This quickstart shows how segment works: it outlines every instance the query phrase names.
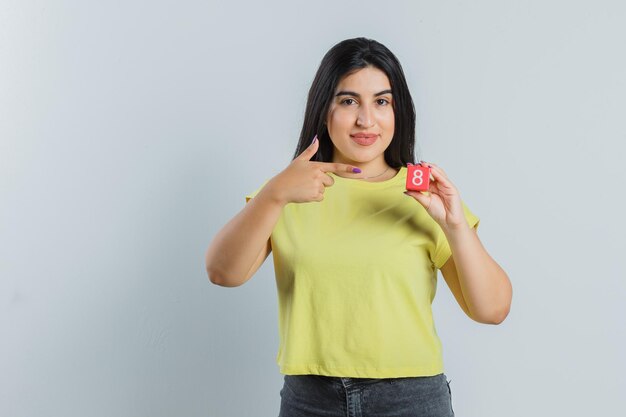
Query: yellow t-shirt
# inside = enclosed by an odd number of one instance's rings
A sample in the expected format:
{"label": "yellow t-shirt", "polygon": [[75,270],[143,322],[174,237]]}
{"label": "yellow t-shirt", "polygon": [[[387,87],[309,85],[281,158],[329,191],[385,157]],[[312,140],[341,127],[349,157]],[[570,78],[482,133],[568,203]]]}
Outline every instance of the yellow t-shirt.
{"label": "yellow t-shirt", "polygon": [[[452,253],[441,228],[418,202],[404,194],[407,168],[402,166],[394,178],[379,182],[344,178],[328,172],[336,182],[326,188],[322,202],[292,203],[285,205],[270,238],[274,263],[279,305],[279,349],[276,359],[281,373],[289,375],[304,374],[351,377],[380,378],[415,376],[431,376],[444,372],[441,343],[435,328],[431,307],[436,292],[437,272]],[[471,227],[477,227],[479,220],[463,203],[466,219]],[[246,197],[246,202],[257,194],[267,181]]]}

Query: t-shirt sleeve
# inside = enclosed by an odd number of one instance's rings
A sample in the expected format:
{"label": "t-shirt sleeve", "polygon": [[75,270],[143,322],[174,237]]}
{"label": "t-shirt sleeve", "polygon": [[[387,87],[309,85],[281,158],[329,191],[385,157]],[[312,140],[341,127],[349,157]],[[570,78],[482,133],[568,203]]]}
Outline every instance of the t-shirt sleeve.
{"label": "t-shirt sleeve", "polygon": [[[437,233],[435,235],[435,249],[431,260],[437,269],[441,268],[452,254],[446,237],[442,229],[436,224]],[[480,220],[466,205],[462,200],[462,204],[466,220],[471,228],[478,228]]]}
{"label": "t-shirt sleeve", "polygon": [[246,203],[250,201],[250,199],[254,198],[259,191],[266,185],[269,180],[269,178],[265,180],[257,189],[250,193],[245,196],[246,202]]}

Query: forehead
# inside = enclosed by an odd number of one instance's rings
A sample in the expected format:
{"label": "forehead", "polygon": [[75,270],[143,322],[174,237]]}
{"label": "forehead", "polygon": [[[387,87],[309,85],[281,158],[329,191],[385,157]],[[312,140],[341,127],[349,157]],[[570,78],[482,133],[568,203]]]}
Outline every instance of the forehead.
{"label": "forehead", "polygon": [[343,77],[337,85],[337,91],[347,89],[365,94],[373,94],[385,89],[390,89],[390,83],[388,78],[384,72],[377,68],[371,67],[367,67],[358,70],[350,74]]}

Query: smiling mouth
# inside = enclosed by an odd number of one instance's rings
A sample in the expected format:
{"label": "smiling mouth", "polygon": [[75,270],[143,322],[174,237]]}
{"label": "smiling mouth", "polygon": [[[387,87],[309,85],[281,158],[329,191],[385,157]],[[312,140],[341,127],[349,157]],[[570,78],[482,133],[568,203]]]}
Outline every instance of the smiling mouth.
{"label": "smiling mouth", "polygon": [[353,141],[360,145],[364,146],[368,146],[372,144],[376,141],[378,136],[377,135],[367,136],[356,136],[350,135]]}

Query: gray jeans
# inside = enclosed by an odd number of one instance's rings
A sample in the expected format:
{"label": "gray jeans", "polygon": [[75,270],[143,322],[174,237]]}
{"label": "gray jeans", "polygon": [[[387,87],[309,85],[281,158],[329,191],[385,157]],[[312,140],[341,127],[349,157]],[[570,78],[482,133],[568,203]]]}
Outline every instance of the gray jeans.
{"label": "gray jeans", "polygon": [[433,376],[390,378],[362,378],[332,377],[320,375],[284,375],[284,385],[280,392],[281,400],[279,417],[311,417],[315,416],[340,417],[454,417],[451,398],[450,382],[444,373]]}

